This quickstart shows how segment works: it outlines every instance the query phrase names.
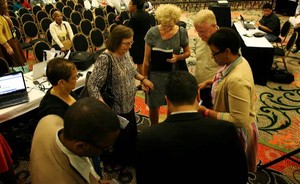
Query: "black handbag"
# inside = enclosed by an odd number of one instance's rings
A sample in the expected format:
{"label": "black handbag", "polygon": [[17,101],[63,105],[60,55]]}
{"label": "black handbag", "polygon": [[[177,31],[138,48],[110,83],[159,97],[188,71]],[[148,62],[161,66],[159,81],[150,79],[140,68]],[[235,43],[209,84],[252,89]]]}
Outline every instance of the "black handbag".
{"label": "black handbag", "polygon": [[294,75],[286,70],[282,69],[276,69],[272,68],[270,72],[270,74],[268,80],[271,81],[279,83],[289,84],[293,82],[294,80]]}
{"label": "black handbag", "polygon": [[84,51],[74,51],[73,53],[72,51],[69,57],[69,60],[73,61],[76,66],[77,69],[83,71],[89,68],[94,63],[96,59],[95,58],[95,53]]}
{"label": "black handbag", "polygon": [[108,56],[108,68],[107,75],[105,83],[102,87],[100,91],[102,97],[105,103],[110,107],[112,107],[114,103],[114,94],[112,92],[112,59],[110,55],[106,53],[102,53]]}

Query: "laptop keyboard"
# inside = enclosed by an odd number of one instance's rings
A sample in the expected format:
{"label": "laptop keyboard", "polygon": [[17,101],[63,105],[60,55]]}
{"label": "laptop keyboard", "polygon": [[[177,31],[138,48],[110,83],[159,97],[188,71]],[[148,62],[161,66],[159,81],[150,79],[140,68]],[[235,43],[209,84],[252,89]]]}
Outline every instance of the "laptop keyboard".
{"label": "laptop keyboard", "polygon": [[3,108],[19,104],[24,103],[29,101],[28,97],[29,96],[23,93],[19,94],[12,94],[7,96],[1,97],[0,98],[0,108]]}

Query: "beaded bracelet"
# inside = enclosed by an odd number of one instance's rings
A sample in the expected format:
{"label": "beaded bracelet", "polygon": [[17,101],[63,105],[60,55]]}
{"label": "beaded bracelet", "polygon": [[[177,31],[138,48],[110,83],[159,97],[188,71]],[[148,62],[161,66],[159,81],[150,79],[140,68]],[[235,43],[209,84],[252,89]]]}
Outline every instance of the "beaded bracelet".
{"label": "beaded bracelet", "polygon": [[209,113],[210,110],[208,109],[206,109],[204,113],[204,117],[208,117]]}

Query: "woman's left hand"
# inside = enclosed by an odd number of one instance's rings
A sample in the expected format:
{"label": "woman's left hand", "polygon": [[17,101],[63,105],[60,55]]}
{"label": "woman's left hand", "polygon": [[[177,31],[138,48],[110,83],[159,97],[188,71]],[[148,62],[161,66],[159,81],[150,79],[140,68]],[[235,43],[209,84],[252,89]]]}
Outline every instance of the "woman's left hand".
{"label": "woman's left hand", "polygon": [[142,90],[146,93],[150,92],[148,91],[150,90],[154,90],[154,86],[152,82],[150,80],[146,79],[144,79],[142,83]]}

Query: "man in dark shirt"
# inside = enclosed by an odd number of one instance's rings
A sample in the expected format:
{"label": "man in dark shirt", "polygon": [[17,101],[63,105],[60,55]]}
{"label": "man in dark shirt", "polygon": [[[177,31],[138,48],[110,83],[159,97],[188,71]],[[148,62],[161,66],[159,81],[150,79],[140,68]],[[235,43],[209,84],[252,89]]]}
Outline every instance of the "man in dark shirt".
{"label": "man in dark shirt", "polygon": [[224,121],[204,117],[198,111],[200,98],[197,81],[193,75],[185,71],[177,71],[170,73],[166,87],[166,98],[168,109],[168,118],[163,122],[144,129],[138,136],[137,143],[137,158],[136,171],[137,183],[142,184],[165,183],[179,184],[186,183],[202,183],[204,182],[217,184],[221,183],[240,184],[245,184],[247,181],[247,163],[245,154],[236,129],[232,123]]}
{"label": "man in dark shirt", "polygon": [[266,3],[263,7],[263,17],[256,24],[259,29],[267,33],[265,36],[268,41],[272,42],[276,40],[280,33],[280,20],[278,16],[273,13],[272,6],[270,3]]}

